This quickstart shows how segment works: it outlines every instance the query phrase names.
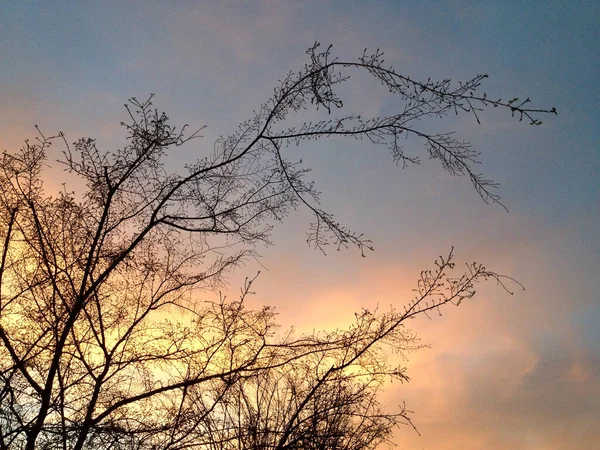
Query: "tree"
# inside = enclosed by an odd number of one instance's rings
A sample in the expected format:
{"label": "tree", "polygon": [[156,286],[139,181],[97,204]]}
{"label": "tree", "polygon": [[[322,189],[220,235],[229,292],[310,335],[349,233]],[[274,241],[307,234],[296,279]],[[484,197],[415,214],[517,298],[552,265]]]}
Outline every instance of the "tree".
{"label": "tree", "polygon": [[[320,52],[318,44],[308,50],[310,60],[300,72],[291,72],[277,84],[272,96],[231,135],[218,140],[212,152],[179,173],[167,173],[163,163],[171,148],[188,144],[200,134],[171,125],[167,116],[152,107],[152,99],[128,101],[127,144],[111,153],[100,150],[93,139],[81,139],[69,146],[62,134],[27,143],[19,152],[3,154],[0,167],[0,449],[60,448],[64,449],[313,448],[370,449],[389,439],[394,426],[410,422],[409,410],[388,413],[376,400],[381,387],[389,378],[407,381],[403,368],[392,365],[387,348],[402,353],[419,345],[405,324],[408,319],[473,296],[475,282],[492,278],[502,285],[505,278],[475,263],[453,276],[453,255],[438,259],[433,270],[421,272],[415,297],[403,307],[385,312],[363,310],[348,329],[302,336],[278,331],[272,309],[250,310],[244,305],[254,280],[248,279],[238,299],[201,300],[198,292],[219,290],[224,275],[255,252],[259,243],[269,242],[271,227],[295,208],[308,208],[315,217],[307,241],[316,248],[356,246],[362,254],[373,247],[368,239],[342,225],[320,207],[315,186],[305,180],[307,169],[286,157],[286,147],[311,139],[338,137],[363,139],[390,147],[394,161],[403,166],[420,162],[417,156],[403,152],[403,137],[422,139],[429,157],[440,160],[445,171],[468,177],[484,202],[500,202],[493,184],[472,169],[479,153],[450,134],[429,134],[416,127],[423,118],[469,113],[477,120],[485,108],[500,107],[536,126],[539,114],[556,111],[528,108],[529,100],[493,100],[478,92],[486,74],[454,86],[450,81],[417,81],[384,66],[380,51],[347,62],[332,58],[330,48]],[[330,114],[344,105],[336,90],[352,70],[367,71],[404,104],[397,115],[367,119],[353,114],[290,127],[289,120],[297,112],[312,107]],[[64,190],[54,197],[44,193],[43,172],[51,143],[59,138],[66,144],[60,164],[87,184],[83,193]]]}

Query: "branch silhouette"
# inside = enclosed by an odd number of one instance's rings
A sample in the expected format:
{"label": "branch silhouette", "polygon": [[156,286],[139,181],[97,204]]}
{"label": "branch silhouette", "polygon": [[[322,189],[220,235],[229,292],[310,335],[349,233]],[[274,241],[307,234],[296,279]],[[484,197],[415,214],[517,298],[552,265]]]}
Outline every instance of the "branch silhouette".
{"label": "branch silhouette", "polygon": [[[253,279],[247,279],[238,299],[205,300],[207,295],[227,285],[226,275],[256,255],[260,245],[271,242],[271,229],[294,209],[305,208],[315,216],[306,240],[317,249],[356,247],[362,256],[374,247],[368,237],[341,224],[321,205],[315,185],[306,179],[310,169],[288,159],[287,148],[308,140],[334,137],[360,139],[390,148],[394,162],[403,166],[420,163],[419,156],[404,153],[405,136],[423,142],[427,156],[440,161],[445,171],[468,178],[483,201],[501,204],[495,184],[474,170],[479,155],[469,143],[455,138],[453,133],[429,134],[418,126],[424,119],[443,117],[450,113],[472,115],[478,123],[485,109],[500,107],[522,122],[539,125],[539,117],[557,110],[529,108],[530,100],[492,100],[479,90],[486,74],[464,82],[415,80],[385,66],[382,52],[364,53],[355,61],[341,61],[316,44],[308,50],[309,61],[299,72],[291,72],[278,82],[271,97],[231,135],[219,138],[212,150],[180,172],[169,173],[164,164],[172,148],[195,143],[201,132],[171,125],[167,115],[153,107],[153,95],[143,101],[133,98],[127,103],[126,142],[121,149],[102,151],[93,139],[83,138],[70,145],[63,133],[48,137],[42,134],[15,153],[2,153],[0,168],[0,449],[60,448],[65,449],[313,448],[370,449],[389,440],[394,426],[412,423],[410,409],[388,412],[378,401],[379,392],[388,380],[409,381],[404,368],[392,365],[389,352],[403,353],[421,347],[406,321],[472,298],[479,281],[494,280],[506,289],[508,279],[474,262],[456,274],[453,251],[438,259],[433,269],[421,273],[413,300],[388,312],[363,310],[346,329],[297,336],[279,331],[273,308],[248,309],[245,300],[252,292]],[[354,71],[366,71],[402,102],[398,114],[366,119],[355,113],[330,118],[345,105],[336,90]],[[77,195],[65,189],[53,197],[44,190],[44,171],[55,140],[65,145],[60,164],[86,184],[85,191]],[[294,114],[311,107],[328,115],[324,120],[294,124]]]}

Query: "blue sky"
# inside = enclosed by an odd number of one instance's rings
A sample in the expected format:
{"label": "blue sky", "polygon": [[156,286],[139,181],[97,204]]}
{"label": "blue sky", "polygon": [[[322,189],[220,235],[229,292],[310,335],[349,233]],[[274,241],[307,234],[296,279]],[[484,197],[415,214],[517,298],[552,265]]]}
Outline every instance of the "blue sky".
{"label": "blue sky", "polygon": [[[432,2],[264,1],[240,2],[2,2],[0,12],[0,150],[16,149],[25,138],[34,136],[34,123],[50,134],[62,129],[71,141],[83,136],[95,137],[108,149],[122,142],[123,103],[131,96],[142,98],[155,92],[157,105],[177,122],[206,127],[203,138],[173,155],[174,166],[209,152],[216,137],[230,132],[269,96],[277,80],[306,62],[305,50],[315,41],[334,45],[334,54],[347,59],[358,57],[364,48],[382,48],[390,65],[412,77],[466,79],[482,72],[490,75],[483,89],[492,97],[529,97],[541,108],[557,107],[559,115],[545,118],[540,128],[517,123],[504,112],[485,112],[481,126],[465,116],[424,125],[454,131],[482,151],[482,172],[502,185],[500,193],[510,212],[482,203],[466,180],[450,178],[431,160],[405,170],[394,167],[386,151],[360,142],[325,141],[291,150],[314,168],[312,175],[323,193],[323,205],[349,225],[370,235],[377,251],[362,259],[351,250],[322,257],[303,243],[307,216],[300,211],[275,230],[274,247],[262,250],[267,271],[260,277],[256,302],[276,305],[283,323],[300,327],[334,326],[362,306],[400,304],[408,296],[419,271],[454,244],[459,260],[477,260],[520,280],[528,290],[509,298],[493,286],[485,286],[474,301],[431,321],[416,322],[414,327],[432,348],[413,355],[408,369],[413,382],[385,394],[392,405],[405,400],[414,411],[421,438],[406,428],[399,431],[395,440],[408,448],[465,449],[510,447],[540,449],[593,448],[593,439],[600,439],[594,421],[600,413],[600,300],[597,287],[600,283],[600,82],[600,6],[593,1]],[[377,84],[359,75],[347,86],[347,110],[377,115],[393,111],[396,105]],[[250,264],[241,277],[258,270]]]}

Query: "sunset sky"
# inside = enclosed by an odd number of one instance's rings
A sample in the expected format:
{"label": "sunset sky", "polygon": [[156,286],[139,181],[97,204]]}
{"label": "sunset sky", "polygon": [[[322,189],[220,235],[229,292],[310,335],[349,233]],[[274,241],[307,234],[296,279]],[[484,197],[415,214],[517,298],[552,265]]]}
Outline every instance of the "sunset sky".
{"label": "sunset sky", "polygon": [[[0,1],[0,150],[14,150],[35,134],[34,123],[49,135],[63,130],[71,142],[82,136],[97,138],[99,146],[108,150],[123,145],[124,102],[156,93],[155,104],[179,124],[206,126],[202,138],[175,152],[170,163],[180,165],[210,152],[217,137],[230,133],[269,97],[278,80],[307,62],[305,50],[316,41],[333,46],[333,53],[343,59],[356,59],[366,48],[383,50],[387,64],[412,77],[466,80],[482,72],[490,75],[483,88],[491,98],[531,97],[534,107],[558,109],[558,116],[541,117],[544,125],[533,127],[513,119],[507,111],[486,111],[480,125],[466,115],[422,125],[453,131],[482,152],[480,171],[501,185],[499,193],[508,210],[482,202],[467,179],[449,177],[437,162],[428,160],[420,143],[405,150],[423,156],[421,166],[395,167],[387,149],[359,141],[326,140],[288,149],[291,158],[303,160],[322,195],[322,206],[349,227],[363,232],[374,241],[375,251],[362,258],[355,250],[319,252],[307,247],[305,233],[311,217],[300,210],[275,227],[272,247],[260,248],[262,265],[250,263],[231,278],[234,292],[240,280],[262,270],[252,302],[276,306],[282,324],[304,330],[344,326],[360,308],[401,306],[410,296],[420,271],[454,246],[457,263],[476,261],[518,280],[527,290],[508,294],[494,284],[481,285],[475,298],[436,317],[416,319],[411,325],[428,347],[408,356],[409,384],[389,387],[384,399],[391,407],[406,402],[421,436],[408,427],[398,429],[394,439],[400,448],[437,450],[514,449],[596,449],[600,438],[600,162],[600,2],[594,1],[431,2],[427,1],[113,1]],[[378,83],[358,75],[347,84],[344,111],[374,116],[393,113],[399,106]],[[63,181],[54,177],[47,182],[56,187]]]}

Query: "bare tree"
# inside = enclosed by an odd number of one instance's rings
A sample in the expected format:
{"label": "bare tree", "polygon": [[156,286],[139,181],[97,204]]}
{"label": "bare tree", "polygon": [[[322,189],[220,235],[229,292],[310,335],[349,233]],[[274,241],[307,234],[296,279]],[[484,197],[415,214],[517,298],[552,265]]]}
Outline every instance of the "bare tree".
{"label": "bare tree", "polygon": [[[500,107],[536,126],[538,114],[556,111],[529,108],[529,100],[493,100],[478,92],[485,74],[456,85],[449,81],[417,81],[384,66],[380,51],[349,62],[332,58],[330,49],[320,52],[317,44],[308,51],[310,60],[300,72],[291,72],[276,85],[273,95],[231,135],[218,140],[211,153],[187,167],[186,173],[168,173],[163,163],[170,150],[200,136],[172,126],[167,116],[153,108],[151,99],[128,101],[127,142],[123,148],[110,152],[100,150],[93,139],[81,139],[67,147],[60,162],[88,186],[79,196],[66,190],[53,197],[44,192],[43,173],[52,139],[41,136],[17,152],[2,154],[0,173],[0,449],[60,448],[64,449],[307,448],[371,449],[388,440],[395,425],[411,422],[407,409],[389,413],[376,400],[386,379],[408,380],[402,368],[391,365],[387,348],[401,353],[419,345],[404,325],[409,318],[473,296],[475,282],[491,278],[502,284],[503,277],[475,263],[464,273],[452,276],[452,253],[420,276],[415,298],[404,307],[386,312],[362,311],[348,329],[298,336],[278,332],[272,309],[248,310],[244,303],[253,282],[248,280],[238,300],[201,301],[198,292],[218,290],[225,274],[254,253],[259,243],[269,242],[271,227],[296,207],[308,208],[315,217],[307,239],[315,248],[356,246],[362,254],[372,246],[368,239],[342,225],[319,206],[318,191],[305,179],[306,168],[286,157],[286,147],[306,140],[337,136],[361,139],[390,148],[394,160],[402,166],[419,162],[418,156],[403,152],[404,137],[423,140],[428,156],[439,160],[449,173],[467,176],[485,202],[500,202],[493,183],[473,170],[478,153],[451,134],[428,134],[417,127],[424,118],[466,113],[478,120],[485,107]],[[396,115],[366,119],[353,114],[292,126],[293,114],[312,107],[331,113],[342,108],[342,100],[335,91],[352,70],[366,71],[403,102]]]}

